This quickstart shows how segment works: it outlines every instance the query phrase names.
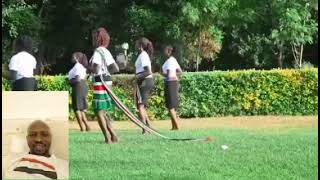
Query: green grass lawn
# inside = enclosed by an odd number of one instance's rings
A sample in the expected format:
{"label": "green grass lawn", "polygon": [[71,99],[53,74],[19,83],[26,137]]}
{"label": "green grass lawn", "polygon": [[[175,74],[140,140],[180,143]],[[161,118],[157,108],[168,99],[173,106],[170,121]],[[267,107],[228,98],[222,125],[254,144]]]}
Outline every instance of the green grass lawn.
{"label": "green grass lawn", "polygon": [[[299,128],[236,129],[228,128],[222,128],[195,130],[183,130],[176,132],[162,130],[165,134],[177,137],[192,137],[212,135],[216,138],[213,142],[180,142],[164,140],[152,135],[141,135],[139,130],[126,130],[118,131],[120,142],[116,144],[107,145],[103,143],[103,137],[101,131],[95,131],[87,133],[83,133],[74,130],[70,132],[70,179],[91,179],[95,180],[106,179],[209,179],[295,179],[312,180],[318,178],[318,129],[312,128]],[[221,145],[226,145],[230,148],[226,150],[221,149]]]}

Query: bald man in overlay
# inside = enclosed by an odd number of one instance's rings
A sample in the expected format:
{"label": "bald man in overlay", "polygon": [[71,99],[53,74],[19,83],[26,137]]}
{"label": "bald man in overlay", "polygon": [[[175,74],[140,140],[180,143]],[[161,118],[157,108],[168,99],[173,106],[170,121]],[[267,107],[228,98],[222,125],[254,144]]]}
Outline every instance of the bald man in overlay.
{"label": "bald man in overlay", "polygon": [[51,131],[48,125],[44,122],[40,120],[36,120],[31,123],[28,127],[26,139],[29,147],[29,152],[23,154],[13,160],[10,164],[4,176],[7,179],[68,179],[68,162],[65,160],[57,158],[54,154],[50,154],[50,149],[52,141],[52,136]]}

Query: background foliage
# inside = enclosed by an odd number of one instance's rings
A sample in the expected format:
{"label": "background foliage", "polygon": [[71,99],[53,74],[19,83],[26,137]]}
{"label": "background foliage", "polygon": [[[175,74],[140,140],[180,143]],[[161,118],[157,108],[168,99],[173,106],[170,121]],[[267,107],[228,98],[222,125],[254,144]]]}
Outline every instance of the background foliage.
{"label": "background foliage", "polygon": [[154,43],[156,54],[153,64],[154,71],[158,71],[164,60],[162,49],[164,45],[170,43],[178,48],[177,58],[183,69],[190,71],[218,69],[222,70],[231,69],[243,69],[250,68],[269,69],[277,67],[300,67],[306,60],[312,64],[318,64],[317,50],[318,2],[314,0],[267,0],[263,1],[249,0],[178,0],[174,1],[170,0],[135,0],[131,1],[121,0],[114,1],[106,0],[102,1],[98,0],[54,1],[50,0],[2,0],[2,36],[3,54],[2,63],[7,63],[12,55],[12,42],[19,34],[29,34],[35,39],[35,56],[37,57],[39,74],[65,74],[69,69],[71,65],[69,61],[71,54],[76,51],[83,51],[89,58],[92,54],[91,31],[100,26],[106,27],[111,36],[110,51],[115,55],[121,51],[116,47],[124,42],[129,42],[129,65],[125,72],[133,72],[133,64],[136,57],[136,51],[133,44],[140,36],[146,36]]}

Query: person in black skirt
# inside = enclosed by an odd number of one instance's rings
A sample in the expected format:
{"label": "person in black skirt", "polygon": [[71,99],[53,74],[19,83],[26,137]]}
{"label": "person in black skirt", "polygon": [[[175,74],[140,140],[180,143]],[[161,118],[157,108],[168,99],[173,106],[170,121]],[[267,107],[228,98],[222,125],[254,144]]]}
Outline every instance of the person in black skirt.
{"label": "person in black skirt", "polygon": [[[144,37],[139,39],[136,43],[136,47],[139,51],[140,53],[135,62],[135,71],[136,75],[135,75],[137,86],[135,96],[136,105],[138,109],[140,118],[141,118],[142,122],[146,124],[148,126],[150,126],[149,118],[148,118],[146,109],[149,96],[151,92],[154,87],[154,82],[152,74],[151,64],[151,60],[153,56],[153,47],[152,42],[147,39],[147,38]],[[143,134],[147,133],[147,131],[143,129],[142,132]]]}
{"label": "person in black skirt", "polygon": [[177,73],[181,73],[182,71],[180,66],[177,61],[173,55],[175,53],[175,49],[170,45],[169,45],[164,48],[164,53],[168,58],[165,62],[162,67],[162,72],[165,78],[164,77],[165,83],[165,98],[166,106],[168,109],[170,113],[172,124],[172,130],[176,130],[180,129],[178,127],[176,111],[177,108],[179,103],[179,93],[178,95],[179,88],[179,81],[177,75]]}
{"label": "person in black skirt", "polygon": [[15,91],[34,91],[37,89],[36,85],[36,81],[34,77],[34,72],[36,68],[37,63],[35,58],[32,54],[32,39],[28,36],[20,36],[15,40],[14,45],[14,50],[16,54],[10,59],[9,67],[10,73],[10,79],[12,82],[12,90]]}
{"label": "person in black skirt", "polygon": [[84,131],[83,124],[85,125],[85,130],[88,131],[90,130],[85,112],[87,108],[87,103],[86,99],[88,94],[88,87],[86,83],[86,82],[88,62],[86,55],[80,52],[77,52],[73,54],[71,59],[72,63],[76,63],[75,64],[71,70],[69,71],[68,76],[70,83],[72,87],[72,107],[75,113],[77,121],[80,127],[80,131]]}

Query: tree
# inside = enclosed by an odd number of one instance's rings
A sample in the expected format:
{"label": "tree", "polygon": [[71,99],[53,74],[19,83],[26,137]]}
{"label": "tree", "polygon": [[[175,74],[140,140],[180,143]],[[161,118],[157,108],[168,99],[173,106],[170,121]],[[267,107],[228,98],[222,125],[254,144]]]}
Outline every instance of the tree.
{"label": "tree", "polygon": [[[180,17],[181,27],[191,27],[189,31],[188,30],[183,32],[181,37],[185,43],[186,48],[187,52],[186,51],[188,61],[196,61],[196,71],[198,71],[199,64],[202,58],[212,59],[212,62],[217,56],[221,48],[223,36],[223,33],[216,23],[219,19],[219,15],[222,14],[225,9],[222,8],[223,1],[217,0],[207,0],[203,1],[189,0],[183,4]],[[226,4],[229,2],[225,1],[224,3]]]}
{"label": "tree", "polygon": [[304,45],[307,43],[312,43],[315,35],[317,31],[317,24],[315,20],[311,19],[311,14],[310,3],[306,1],[298,2],[284,0],[281,5],[285,7],[278,7],[281,11],[278,24],[278,28],[273,29],[271,36],[275,43],[275,44],[279,44],[279,48],[280,50],[286,45],[290,47],[291,46],[292,53],[294,58],[294,65],[298,67],[302,66],[303,53]]}
{"label": "tree", "polygon": [[[22,34],[31,36],[32,37],[37,37],[33,39],[37,39],[39,32],[41,26],[40,19],[34,14],[35,6],[29,5],[23,1],[19,0],[3,0],[2,3],[2,48],[3,56],[2,63],[7,63],[9,59],[12,54],[12,44],[14,40],[17,36]],[[36,47],[36,42],[35,45]]]}
{"label": "tree", "polygon": [[20,34],[26,34],[32,36],[35,41],[38,50],[36,56],[42,68],[51,67],[51,70],[43,73],[65,73],[69,68],[69,61],[71,54],[75,51],[81,51],[91,56],[92,52],[91,31],[100,26],[107,28],[111,37],[111,43],[109,48],[115,56],[118,52],[117,46],[125,42],[129,43],[128,55],[131,59],[126,72],[133,72],[133,65],[136,53],[135,41],[144,35],[154,43],[155,55],[153,66],[155,71],[159,71],[164,59],[162,51],[164,45],[169,43],[177,47],[178,51],[177,58],[183,69],[188,70],[199,70],[199,63],[206,70],[212,70],[215,66],[222,69],[257,68],[291,67],[293,58],[300,67],[303,59],[304,46],[315,42],[317,29],[317,0],[267,0],[263,1],[251,0],[161,0],[135,0],[131,1],[121,0],[114,1],[106,0],[86,0],[64,1],[38,0],[2,0],[2,28],[3,62],[8,59],[11,53],[13,39]]}
{"label": "tree", "polygon": [[271,20],[268,14],[270,10],[266,1],[246,0],[248,1],[234,0],[235,1],[230,1],[226,11],[222,17],[221,25],[227,40],[223,45],[223,53],[222,58],[226,53],[230,54],[226,60],[231,61],[229,60],[235,58],[238,60],[233,62],[233,64],[243,64],[243,68],[271,68],[273,64],[271,55],[272,55],[271,49],[269,45],[269,40],[268,36],[271,26]]}
{"label": "tree", "polygon": [[[285,60],[291,58],[291,48],[295,57],[301,61],[302,55],[303,45],[307,43],[312,43],[317,30],[317,24],[311,16],[312,8],[306,8],[306,6],[309,1],[301,0],[270,0],[262,1],[250,0],[246,1],[236,0],[229,9],[229,14],[225,17],[225,21],[222,26],[225,33],[230,41],[225,42],[225,48],[234,53],[239,55],[245,62],[247,68],[253,67],[256,68],[269,68],[278,67],[282,68]],[[308,7],[315,7],[314,5]],[[227,52],[225,49],[223,52]]]}

